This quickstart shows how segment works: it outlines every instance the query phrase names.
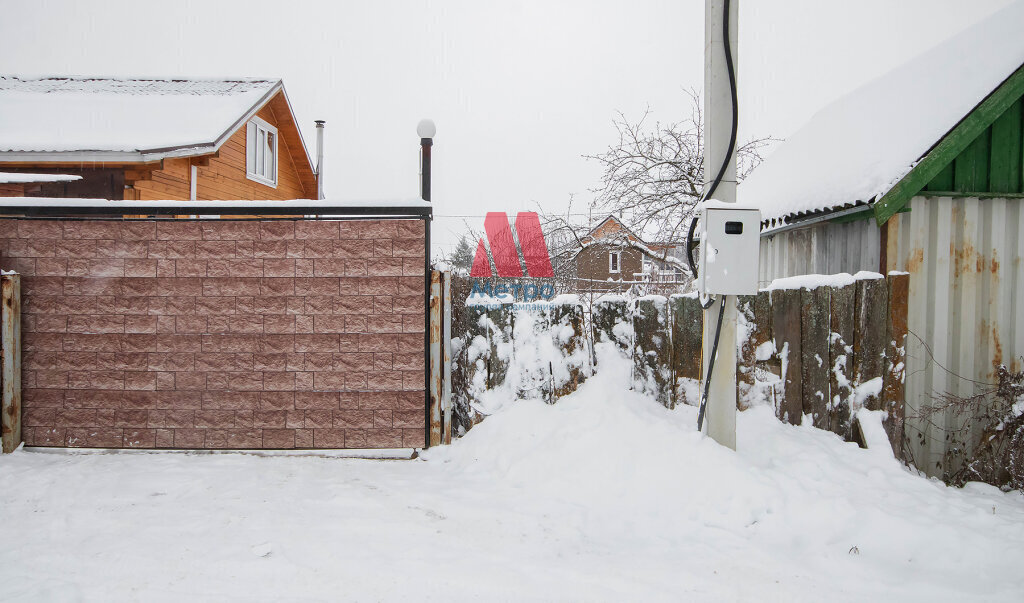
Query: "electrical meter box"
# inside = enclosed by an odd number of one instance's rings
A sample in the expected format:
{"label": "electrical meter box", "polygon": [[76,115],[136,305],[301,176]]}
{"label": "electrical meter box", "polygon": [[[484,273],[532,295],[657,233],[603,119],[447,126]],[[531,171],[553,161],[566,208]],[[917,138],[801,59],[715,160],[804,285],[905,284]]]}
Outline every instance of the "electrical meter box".
{"label": "electrical meter box", "polygon": [[699,246],[697,289],[703,296],[716,295],[755,295],[758,290],[758,282],[761,214],[758,209],[732,203],[712,202],[705,203],[700,212],[701,235]]}

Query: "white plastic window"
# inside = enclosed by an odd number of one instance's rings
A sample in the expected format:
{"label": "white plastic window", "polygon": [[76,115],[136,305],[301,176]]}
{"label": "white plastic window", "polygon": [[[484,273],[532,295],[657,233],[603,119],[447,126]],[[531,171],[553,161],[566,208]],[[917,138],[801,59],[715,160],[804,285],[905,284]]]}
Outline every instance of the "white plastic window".
{"label": "white plastic window", "polygon": [[620,273],[620,252],[609,252],[609,273]]}
{"label": "white plastic window", "polygon": [[247,178],[275,187],[277,182],[278,156],[278,132],[276,128],[263,120],[255,117],[247,124],[246,150]]}

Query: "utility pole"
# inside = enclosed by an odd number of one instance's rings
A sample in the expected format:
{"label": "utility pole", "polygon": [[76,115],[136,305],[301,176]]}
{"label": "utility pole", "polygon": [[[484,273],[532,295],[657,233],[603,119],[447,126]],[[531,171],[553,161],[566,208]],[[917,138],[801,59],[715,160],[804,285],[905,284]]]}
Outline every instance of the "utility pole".
{"label": "utility pole", "polygon": [[[731,155],[726,159],[731,139],[734,108],[724,45],[723,26],[725,9],[729,11],[729,43],[734,73],[737,67],[737,26],[738,0],[705,0],[704,169],[705,187],[709,187],[721,168],[723,161],[729,161],[723,176],[712,197],[717,201],[736,203],[736,156],[735,143]],[[736,446],[736,414],[737,402],[736,347],[737,310],[735,296],[718,295],[714,304],[703,312],[703,355],[701,388],[707,381],[706,374],[719,313],[720,304],[725,304],[718,349],[710,384],[705,425],[707,434],[718,443],[735,450]]]}

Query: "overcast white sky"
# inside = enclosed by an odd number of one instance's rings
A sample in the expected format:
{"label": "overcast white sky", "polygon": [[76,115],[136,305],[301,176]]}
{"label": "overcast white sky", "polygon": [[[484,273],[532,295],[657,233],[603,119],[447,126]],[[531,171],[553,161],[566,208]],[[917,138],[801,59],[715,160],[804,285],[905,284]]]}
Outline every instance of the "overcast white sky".
{"label": "overcast white sky", "polygon": [[[418,140],[414,128],[421,117],[433,117],[438,129],[434,150],[435,241],[447,247],[466,220],[479,229],[484,212],[564,207],[572,193],[582,207],[599,181],[599,169],[580,155],[598,152],[613,142],[616,110],[635,118],[649,105],[655,118],[668,122],[686,118],[689,107],[683,90],[703,84],[703,0],[475,1],[270,2],[266,1],[24,1],[0,0],[0,72],[14,74],[175,76],[263,76],[283,78],[308,145],[314,145],[313,119],[327,119],[325,183],[328,197],[347,199],[413,198],[418,194]],[[1010,3],[1006,0],[740,0],[739,78],[741,140],[756,135],[788,136],[821,106]]]}

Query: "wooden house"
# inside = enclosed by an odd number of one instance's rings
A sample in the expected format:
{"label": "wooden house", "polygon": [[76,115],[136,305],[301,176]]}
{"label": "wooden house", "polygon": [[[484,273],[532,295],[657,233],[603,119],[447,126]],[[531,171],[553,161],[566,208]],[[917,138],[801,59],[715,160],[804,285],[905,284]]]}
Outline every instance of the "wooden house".
{"label": "wooden house", "polygon": [[31,78],[0,76],[0,172],[75,176],[79,178],[4,184],[0,189],[0,196],[95,198],[119,200],[280,200],[317,198],[317,177],[282,82],[268,79],[211,79]]}
{"label": "wooden house", "polygon": [[624,292],[634,285],[662,285],[673,288],[683,285],[687,279],[681,268],[669,258],[681,250],[681,246],[662,243],[648,243],[623,224],[617,217],[609,215],[581,238],[577,247],[571,251],[567,262],[573,275],[577,292],[593,291],[598,292]]}
{"label": "wooden house", "polygon": [[920,408],[944,393],[972,396],[982,383],[994,383],[998,365],[1021,371],[1024,352],[1024,323],[1019,310],[1024,303],[1024,240],[1019,236],[1024,229],[1024,152],[1024,39],[1018,31],[1024,20],[1024,6],[1018,2],[827,106],[777,149],[739,187],[739,200],[760,206],[763,214],[760,275],[763,284],[780,277],[818,273],[903,271],[910,273],[908,358],[905,369],[907,416],[904,450],[920,468],[935,476],[959,463],[950,445],[951,433],[964,425],[965,417],[946,413],[927,421],[917,418]]}

